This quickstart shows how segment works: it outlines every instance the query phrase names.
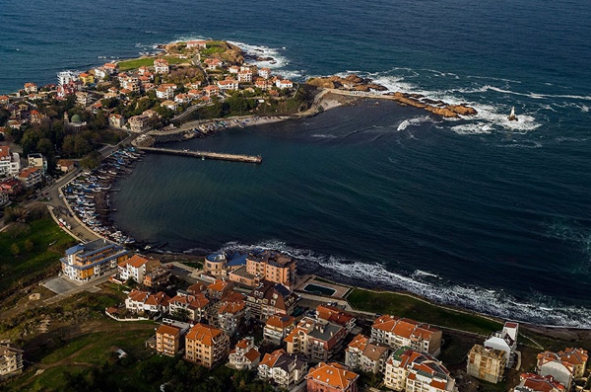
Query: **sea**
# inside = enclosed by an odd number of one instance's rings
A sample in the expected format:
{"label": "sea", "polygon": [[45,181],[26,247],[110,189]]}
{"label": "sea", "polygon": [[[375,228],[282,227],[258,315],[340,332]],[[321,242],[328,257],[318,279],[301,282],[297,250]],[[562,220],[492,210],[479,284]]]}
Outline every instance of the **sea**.
{"label": "sea", "polygon": [[[164,252],[200,253],[226,250],[277,249],[298,258],[300,271],[372,288],[406,290],[436,301],[512,320],[570,327],[591,328],[591,3],[585,0],[555,1],[388,0],[260,1],[249,3],[234,1],[76,1],[22,0],[0,4],[0,92],[13,92],[26,82],[55,83],[55,72],[66,69],[84,69],[155,50],[155,44],[194,38],[211,38],[232,41],[251,54],[274,57],[273,71],[300,82],[314,76],[358,74],[373,79],[390,90],[415,93],[452,103],[467,103],[479,112],[471,119],[443,120],[420,110],[377,99],[356,102],[310,118],[227,130],[211,137],[179,143],[170,147],[263,155],[263,165],[256,165],[151,155],[138,164],[134,172],[114,185],[112,218],[121,229],[145,243],[160,243]],[[512,106],[520,121],[507,121]]]}

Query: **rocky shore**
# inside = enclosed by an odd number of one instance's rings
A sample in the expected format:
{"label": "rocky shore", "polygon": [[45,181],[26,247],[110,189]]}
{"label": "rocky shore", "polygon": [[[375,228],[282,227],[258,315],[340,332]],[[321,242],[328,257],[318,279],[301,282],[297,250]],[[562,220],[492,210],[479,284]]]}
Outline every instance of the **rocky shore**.
{"label": "rocky shore", "polygon": [[[445,118],[458,118],[461,116],[472,116],[477,114],[476,110],[466,104],[455,105],[429,99],[422,95],[397,92],[380,94],[374,94],[374,98],[385,98],[393,100],[401,104],[420,108]],[[366,93],[387,92],[387,88],[374,82],[373,80],[366,78],[362,78],[354,74],[343,77],[336,76],[312,78],[305,83],[324,89],[328,89],[337,93],[341,92],[362,97],[359,93]]]}

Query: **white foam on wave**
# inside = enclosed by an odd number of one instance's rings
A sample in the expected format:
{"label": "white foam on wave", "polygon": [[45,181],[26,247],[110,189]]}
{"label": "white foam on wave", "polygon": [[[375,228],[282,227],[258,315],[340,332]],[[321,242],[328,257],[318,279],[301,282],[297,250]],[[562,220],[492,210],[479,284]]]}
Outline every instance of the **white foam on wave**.
{"label": "white foam on wave", "polygon": [[327,139],[332,139],[337,138],[337,136],[329,134],[314,134],[310,136],[314,138]]}
{"label": "white foam on wave", "polygon": [[[248,252],[257,249],[276,250],[298,259],[304,269],[312,270],[321,275],[370,287],[380,287],[392,289],[401,289],[421,296],[438,303],[466,308],[482,313],[513,320],[538,324],[579,328],[591,328],[591,310],[581,307],[563,306],[552,299],[541,295],[533,295],[533,301],[521,302],[505,292],[478,287],[465,286],[454,284],[446,284],[438,275],[422,270],[415,270],[411,276],[386,270],[383,265],[346,260],[332,255],[319,254],[313,251],[291,247],[279,240],[271,240],[252,245],[245,245],[234,242],[227,244],[220,250]],[[421,281],[426,276],[431,282]],[[436,283],[432,283],[434,277],[438,278]]]}
{"label": "white foam on wave", "polygon": [[433,122],[432,118],[428,116],[421,116],[423,117],[419,117],[408,119],[406,119],[398,126],[397,131],[401,131],[405,130],[410,126],[415,126],[428,122]]}

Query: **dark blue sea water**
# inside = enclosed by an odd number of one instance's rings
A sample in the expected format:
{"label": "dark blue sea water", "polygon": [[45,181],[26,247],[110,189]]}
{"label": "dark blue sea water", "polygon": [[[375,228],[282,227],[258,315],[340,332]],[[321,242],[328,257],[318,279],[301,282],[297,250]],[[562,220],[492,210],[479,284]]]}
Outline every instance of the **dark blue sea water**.
{"label": "dark blue sea water", "polygon": [[[413,108],[403,108],[387,102],[363,102],[304,120],[229,131],[182,145],[190,148],[263,154],[264,165],[256,166],[161,156],[148,156],[133,174],[116,185],[121,191],[112,195],[119,211],[113,216],[122,228],[143,241],[168,241],[170,250],[275,247],[302,258],[302,269],[365,285],[406,289],[445,303],[453,303],[508,318],[574,326],[591,326],[591,160],[591,21],[591,4],[587,1],[401,1],[378,2],[358,1],[291,2],[185,1],[156,2],[136,1],[53,2],[29,0],[0,4],[0,92],[10,92],[26,82],[54,83],[56,71],[67,68],[84,69],[115,58],[135,56],[157,44],[190,37],[209,37],[235,41],[248,51],[263,51],[278,58],[277,71],[297,80],[316,75],[354,72],[377,80],[393,91],[415,92],[451,102],[468,102],[480,112],[474,119],[446,122]],[[514,105],[520,122],[510,124],[506,116]]]}

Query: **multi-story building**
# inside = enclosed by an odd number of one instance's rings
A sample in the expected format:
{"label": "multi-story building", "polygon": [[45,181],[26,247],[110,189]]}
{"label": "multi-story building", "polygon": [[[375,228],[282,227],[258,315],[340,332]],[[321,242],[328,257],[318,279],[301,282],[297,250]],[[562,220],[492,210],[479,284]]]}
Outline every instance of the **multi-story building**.
{"label": "multi-story building", "polygon": [[118,265],[118,269],[119,277],[122,281],[126,281],[129,279],[133,279],[137,283],[142,283],[144,279],[146,272],[147,265],[149,260],[138,255],[134,255],[129,259],[123,261]]}
{"label": "multi-story building", "polygon": [[58,82],[58,86],[68,85],[72,82],[75,82],[80,80],[79,76],[81,72],[80,71],[72,70],[67,70],[65,71],[60,72],[57,74]]}
{"label": "multi-story building", "polygon": [[27,94],[37,93],[38,91],[37,85],[33,83],[25,83],[24,85],[24,89]]}
{"label": "multi-story building", "polygon": [[0,378],[1,378],[22,373],[23,365],[23,351],[17,348],[12,345],[7,341],[0,341]]}
{"label": "multi-story building", "polygon": [[84,244],[80,244],[66,250],[66,256],[60,259],[62,267],[62,273],[69,279],[80,282],[84,282],[101,276],[115,269],[119,263],[129,258],[129,251],[125,250],[122,246],[100,239]]}
{"label": "multi-story building", "polygon": [[278,349],[271,353],[265,354],[258,367],[258,375],[261,379],[275,382],[280,387],[288,389],[296,385],[303,380],[307,372],[308,366],[307,362],[301,357],[287,354],[283,349]]}
{"label": "multi-story building", "polygon": [[170,71],[169,64],[167,60],[165,59],[158,59],[154,60],[154,69],[155,73],[160,74],[168,74]]}
{"label": "multi-story building", "polygon": [[264,321],[270,317],[277,314],[288,315],[292,313],[298,300],[298,296],[282,285],[264,281],[248,295],[246,304],[249,308],[251,317]]}
{"label": "multi-story building", "polygon": [[209,97],[216,96],[220,94],[220,89],[218,86],[212,85],[208,85],[203,88],[203,90],[205,93],[207,97]]}
{"label": "multi-story building", "polygon": [[349,370],[343,365],[336,363],[327,363],[321,362],[315,367],[310,369],[306,377],[307,383],[306,381],[307,392],[358,392],[357,382],[359,375]]}
{"label": "multi-story building", "polygon": [[449,371],[438,361],[432,356],[428,354],[419,352],[407,347],[401,347],[393,352],[387,360],[384,375],[384,385],[389,388],[397,391],[416,392],[450,392],[454,390],[455,385],[455,381],[450,375]]}
{"label": "multi-story building", "polygon": [[293,258],[271,250],[266,250],[261,252],[249,254],[246,260],[246,266],[247,272],[255,277],[259,281],[267,280],[267,281],[281,284],[289,288],[295,284],[296,274],[296,262]]}
{"label": "multi-story building", "polygon": [[371,343],[368,337],[358,333],[345,350],[345,363],[351,370],[359,370],[370,373],[377,373],[382,372],[386,361],[388,357],[388,348],[382,345]]}
{"label": "multi-story building", "polygon": [[217,313],[217,317],[215,321],[216,325],[224,331],[227,335],[232,336],[245,319],[247,315],[247,310],[244,301],[233,302],[223,301],[220,305]]}
{"label": "multi-story building", "polygon": [[230,341],[227,335],[221,330],[211,326],[198,323],[190,329],[185,339],[185,359],[211,369],[215,365],[225,359],[228,354]]}
{"label": "multi-story building", "polygon": [[223,91],[228,90],[238,90],[239,88],[239,83],[237,80],[231,79],[225,79],[227,80],[222,80],[217,82],[217,87],[218,85],[219,89]]}
{"label": "multi-story building", "polygon": [[18,175],[21,167],[20,160],[20,154],[11,152],[11,151],[9,146],[0,146],[0,176],[12,177]]}
{"label": "multi-story building", "polygon": [[248,83],[252,82],[252,77],[253,75],[251,70],[249,69],[247,70],[243,70],[238,72],[238,80],[239,82]]}
{"label": "multi-story building", "polygon": [[394,349],[407,346],[417,351],[427,353],[436,356],[440,353],[442,336],[442,332],[428,325],[419,323],[413,320],[404,318],[400,318],[388,315],[384,315],[376,319],[372,326],[371,335],[371,339],[377,343],[385,345]]}
{"label": "multi-story building", "polygon": [[118,64],[114,63],[105,63],[102,68],[104,69],[107,74],[112,75],[118,72]]}
{"label": "multi-story building", "polygon": [[549,375],[554,377],[554,379],[561,383],[568,389],[571,387],[573,380],[582,377],[588,361],[588,351],[581,348],[567,348],[566,350],[556,353],[548,351],[538,354],[537,359],[537,370],[540,375],[545,376]]}
{"label": "multi-story building", "polygon": [[355,327],[356,320],[353,315],[337,307],[326,304],[319,304],[316,309],[316,318],[319,320],[325,320],[325,321],[340,325],[346,328],[348,332],[352,332]]}
{"label": "multi-story building", "polygon": [[274,315],[268,318],[265,325],[263,333],[264,339],[275,345],[281,345],[285,337],[292,331],[295,326],[295,318],[291,316],[287,315],[283,315]]}
{"label": "multi-story building", "polygon": [[169,325],[161,325],[156,332],[156,350],[158,353],[173,357],[177,354],[180,348],[181,338],[181,329],[175,326]]}
{"label": "multi-story building", "polygon": [[299,354],[304,355],[312,361],[326,361],[342,348],[343,341],[347,335],[347,330],[343,327],[336,324],[325,322],[321,322],[305,316],[285,338],[287,352],[291,354]]}
{"label": "multi-story building", "polygon": [[152,271],[148,271],[145,276],[143,282],[144,286],[149,287],[156,287],[159,285],[165,284],[169,280],[171,273],[170,269],[162,266],[156,266]]}
{"label": "multi-story building", "polygon": [[486,347],[485,346],[477,344],[473,346],[468,355],[467,369],[467,373],[472,376],[485,381],[493,383],[497,383],[502,380],[507,361],[507,355],[505,351]]}
{"label": "multi-story building", "polygon": [[238,370],[246,369],[251,370],[258,366],[261,356],[256,346],[254,346],[253,339],[249,337],[244,339],[243,339],[236,344],[235,348],[230,351],[229,356],[229,366]]}
{"label": "multi-story building", "polygon": [[84,85],[90,85],[95,83],[94,76],[94,75],[84,72],[79,74],[79,77],[81,81]]}
{"label": "multi-story building", "polygon": [[218,299],[218,300],[222,298],[232,291],[234,284],[231,282],[221,279],[216,279],[214,282],[207,286],[207,290],[209,297],[214,299]]}
{"label": "multi-story building", "polygon": [[559,382],[555,380],[551,375],[543,376],[533,373],[524,373],[520,375],[520,384],[511,390],[511,392],[566,392],[566,387]]}
{"label": "multi-story building", "polygon": [[519,325],[513,322],[506,322],[504,325],[502,330],[495,333],[488,339],[484,343],[484,347],[504,351],[506,354],[506,367],[511,367],[513,363],[514,354],[517,347],[517,341]]}
{"label": "multi-story building", "polygon": [[33,187],[38,184],[41,184],[43,180],[42,171],[39,167],[27,167],[20,172],[17,177],[20,182],[21,180],[23,187],[28,189]]}
{"label": "multi-story building", "polygon": [[122,128],[125,124],[125,119],[122,115],[113,113],[109,115],[109,125],[116,128]]}
{"label": "multi-story building", "polygon": [[126,89],[130,91],[135,93],[139,93],[141,90],[140,80],[135,76],[127,76],[123,78],[120,78],[120,85],[122,89]]}
{"label": "multi-story building", "polygon": [[269,68],[264,68],[264,67],[258,69],[258,76],[259,76],[265,79],[269,79],[271,75],[271,69]]}
{"label": "multi-story building", "polygon": [[42,154],[38,153],[31,153],[27,155],[28,166],[31,167],[36,167],[40,168],[42,172],[43,177],[46,173],[48,168],[48,164],[47,160]]}
{"label": "multi-story building", "polygon": [[169,313],[173,314],[175,312],[179,309],[185,309],[188,313],[188,318],[193,321],[200,321],[207,318],[208,311],[211,305],[210,301],[206,297],[203,293],[191,294],[178,294],[169,301]]}
{"label": "multi-story building", "polygon": [[143,312],[160,313],[164,313],[168,312],[170,299],[164,292],[159,292],[152,294],[148,292],[134,289],[128,295],[125,301],[126,309],[131,312],[138,313]]}
{"label": "multi-story building", "polygon": [[137,116],[133,116],[128,120],[131,132],[139,133],[144,131],[148,129],[149,125],[149,118],[145,116],[141,115],[135,115]]}

